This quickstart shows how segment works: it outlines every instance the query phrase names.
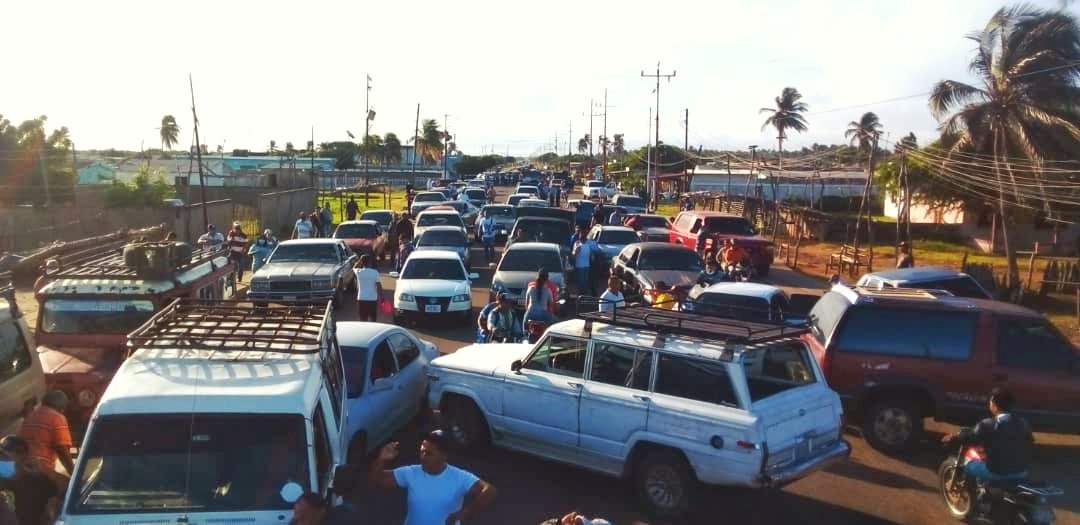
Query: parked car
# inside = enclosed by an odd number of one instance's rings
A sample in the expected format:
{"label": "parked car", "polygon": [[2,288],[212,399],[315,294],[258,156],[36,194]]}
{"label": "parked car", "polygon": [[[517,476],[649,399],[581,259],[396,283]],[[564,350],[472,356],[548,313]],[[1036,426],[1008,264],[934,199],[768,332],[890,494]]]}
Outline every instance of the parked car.
{"label": "parked car", "polygon": [[636,214],[627,218],[624,224],[634,229],[642,242],[670,242],[672,225],[668,219],[660,215],[640,214]]}
{"label": "parked car", "polygon": [[585,184],[582,189],[583,193],[585,199],[597,199],[606,200],[615,196],[618,192],[616,184],[613,182],[604,183],[603,181],[591,180],[585,182]]}
{"label": "parked car", "polygon": [[458,181],[460,182],[454,182],[449,185],[449,187],[453,193],[452,194],[453,198],[457,198],[457,196],[468,188],[468,184],[465,182]]}
{"label": "parked car", "polygon": [[918,289],[853,289],[839,284],[823,295],[808,314],[812,332],[802,337],[819,361],[831,386],[840,394],[853,420],[860,423],[868,443],[883,451],[900,451],[919,440],[925,417],[960,424],[969,424],[985,416],[988,393],[996,386],[1006,386],[1017,396],[1016,412],[1024,416],[1036,430],[1080,432],[1080,353],[1041,313],[1000,301],[934,295]]}
{"label": "parked car", "polygon": [[453,226],[458,228],[463,232],[467,231],[466,226],[460,214],[455,210],[451,208],[445,209],[429,209],[422,212],[416,217],[414,235],[418,237],[422,234],[425,229],[435,226]]}
{"label": "parked car", "polygon": [[390,210],[368,210],[361,213],[358,220],[371,220],[377,222],[384,232],[388,232],[391,224],[394,218],[394,212]]}
{"label": "parked car", "polygon": [[355,276],[352,270],[358,257],[339,239],[315,238],[282,241],[272,252],[263,266],[251,276],[247,299],[257,303],[305,303],[322,304],[331,299],[335,306],[341,304],[349,292],[355,289]]}
{"label": "parked car", "polygon": [[506,246],[521,242],[529,242],[552,243],[560,246],[567,250],[570,248],[570,239],[573,232],[570,223],[560,219],[545,217],[520,217],[515,222]]}
{"label": "parked car", "polygon": [[606,266],[610,264],[611,260],[615,257],[627,246],[634,243],[640,242],[633,229],[623,226],[614,226],[596,225],[587,233],[587,238],[591,239],[596,241],[600,248],[600,260],[595,262]]}
{"label": "parked car", "polygon": [[[35,346],[33,334],[28,327],[16,301],[14,286],[9,281],[0,287],[0,356],[4,356],[0,362],[5,374],[0,379],[0,429],[5,435],[14,434],[18,429],[18,425],[26,403],[39,403],[45,393],[45,378],[41,361]],[[84,398],[80,396],[76,400],[80,402]]]}
{"label": "parked car", "polygon": [[965,273],[941,267],[916,267],[914,268],[897,269],[865,274],[857,282],[857,286],[876,289],[891,288],[915,288],[931,290],[943,290],[955,296],[988,299],[993,299],[992,295],[972,277]]}
{"label": "parked car", "polygon": [[415,250],[419,251],[426,250],[449,251],[458,254],[467,270],[471,267],[470,262],[470,251],[467,236],[461,229],[455,226],[431,226],[424,229],[422,233],[415,238]]}
{"label": "parked car", "polygon": [[626,293],[633,297],[640,297],[644,303],[651,304],[654,300],[649,291],[655,289],[657,284],[662,282],[675,289],[678,295],[685,295],[696,283],[703,268],[700,256],[690,248],[674,244],[649,242],[632,244],[625,247],[611,262],[611,275],[620,277],[624,284]]}
{"label": "parked car", "polygon": [[496,227],[496,239],[505,240],[511,230],[516,219],[514,207],[507,205],[493,204],[495,205],[487,205],[481,208],[479,216],[475,226],[474,237],[478,242],[481,240],[480,223],[485,213],[490,213],[495,221]]}
{"label": "parked car", "polygon": [[534,185],[526,185],[522,184],[517,186],[513,194],[526,194],[533,198],[539,198],[540,192],[538,186]]}
{"label": "parked car", "polygon": [[516,206],[522,200],[532,197],[528,194],[522,194],[516,193],[508,196],[505,204],[512,206]]}
{"label": "parked car", "polygon": [[806,347],[796,336],[800,332],[777,325],[726,320],[712,325],[706,316],[638,307],[624,307],[615,315],[593,312],[551,326],[536,344],[471,345],[431,361],[429,404],[441,411],[452,444],[469,451],[491,444],[630,480],[639,501],[661,519],[678,521],[698,503],[697,483],[751,487],[778,487],[847,458],[851,448],[841,437],[841,404]]}
{"label": "parked car", "polygon": [[532,198],[521,199],[517,204],[517,207],[536,207],[545,208],[550,206],[549,202],[542,199]]}
{"label": "parked car", "polygon": [[547,269],[550,281],[555,284],[558,291],[556,300],[566,297],[566,271],[570,269],[566,254],[561,251],[558,245],[549,243],[519,242],[510,246],[505,250],[493,275],[489,298],[492,302],[498,293],[505,292],[521,309],[526,306],[525,292],[529,282],[536,280],[539,269]]}
{"label": "parked car", "polygon": [[467,229],[473,227],[478,216],[480,209],[467,202],[461,201],[448,201],[428,208],[424,211],[441,210],[454,210],[459,214]]}
{"label": "parked car", "polygon": [[443,193],[434,191],[429,191],[427,192],[422,192],[415,195],[409,210],[411,215],[415,217],[426,208],[432,206],[443,203],[448,199]]}
{"label": "parked car", "polygon": [[611,204],[624,208],[628,214],[641,214],[646,213],[646,203],[644,199],[636,195],[622,194],[618,194],[611,197]]}
{"label": "parked car", "polygon": [[487,204],[487,194],[482,185],[480,188],[470,188],[463,190],[470,204],[477,208],[481,208]]}
{"label": "parked car", "polygon": [[795,313],[787,295],[782,289],[772,285],[747,282],[722,282],[706,286],[699,285],[692,288],[683,304],[683,310],[749,321],[782,322],[797,324],[805,322],[805,317]]}
{"label": "parked car", "polygon": [[373,220],[360,220],[356,221],[347,221],[338,225],[332,238],[343,240],[348,247],[358,255],[367,254],[378,260],[387,255],[387,232],[381,228],[379,224]]}
{"label": "parked car", "polygon": [[407,259],[401,272],[390,272],[389,276],[397,279],[393,300],[394,304],[393,317],[395,325],[406,319],[415,320],[451,316],[468,325],[474,321],[470,291],[472,281],[479,277],[474,273],[467,273],[459,255],[455,252],[431,250],[433,251],[414,251]]}
{"label": "parked car", "polygon": [[394,434],[426,410],[427,371],[430,361],[440,354],[436,345],[418,338],[414,333],[393,324],[341,321],[336,324],[335,331],[343,362],[347,413],[345,432],[348,437],[348,458],[353,459],[365,458],[382,444],[389,441]]}
{"label": "parked car", "polygon": [[747,219],[741,216],[719,212],[705,211],[685,211],[680,213],[674,221],[671,233],[671,242],[697,249],[698,237],[703,227],[707,229],[708,235],[705,246],[706,252],[718,250],[725,240],[734,239],[749,252],[750,262],[758,276],[766,278],[775,256],[774,244],[758,234]]}

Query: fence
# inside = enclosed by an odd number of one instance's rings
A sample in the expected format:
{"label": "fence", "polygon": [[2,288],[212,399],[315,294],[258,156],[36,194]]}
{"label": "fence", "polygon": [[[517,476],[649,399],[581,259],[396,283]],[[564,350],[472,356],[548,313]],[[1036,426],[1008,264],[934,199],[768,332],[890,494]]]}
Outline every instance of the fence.
{"label": "fence", "polygon": [[316,206],[317,193],[315,188],[308,187],[299,189],[263,194],[259,196],[258,212],[259,216],[259,231],[268,228],[283,235],[292,228],[299,211],[310,211]]}

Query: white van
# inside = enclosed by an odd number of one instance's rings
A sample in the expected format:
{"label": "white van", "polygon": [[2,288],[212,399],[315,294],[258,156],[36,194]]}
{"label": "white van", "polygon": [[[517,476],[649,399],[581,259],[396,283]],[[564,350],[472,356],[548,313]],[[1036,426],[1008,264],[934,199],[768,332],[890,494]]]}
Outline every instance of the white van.
{"label": "white van", "polygon": [[288,524],[294,502],[306,491],[330,496],[336,467],[344,462],[344,372],[329,307],[271,307],[256,309],[245,303],[202,303],[176,301],[128,336],[129,356],[109,385],[92,417],[58,521],[64,525],[132,523],[187,524],[217,523]]}
{"label": "white van", "polygon": [[34,341],[15,300],[15,289],[9,284],[0,288],[0,431],[5,435],[14,433],[20,423],[25,408],[30,404],[35,404],[44,396],[45,384],[43,371],[38,354],[30,349],[34,347]]}

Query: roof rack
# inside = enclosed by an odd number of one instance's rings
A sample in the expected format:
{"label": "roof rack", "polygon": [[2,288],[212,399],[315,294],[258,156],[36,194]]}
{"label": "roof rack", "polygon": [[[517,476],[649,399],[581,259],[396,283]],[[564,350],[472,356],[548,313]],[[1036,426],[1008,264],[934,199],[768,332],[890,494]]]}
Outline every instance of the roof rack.
{"label": "roof rack", "polygon": [[650,306],[635,306],[617,307],[609,312],[600,312],[595,306],[591,311],[581,312],[581,305],[591,303],[598,306],[601,300],[589,297],[578,297],[578,317],[586,320],[586,330],[591,336],[592,322],[596,321],[616,326],[652,330],[662,336],[670,334],[684,336],[713,342],[720,341],[747,344],[756,344],[773,340],[793,337],[807,332],[808,328],[801,326],[791,326],[781,322],[743,321],[705,313],[687,312],[663,309]]}
{"label": "roof rack", "polygon": [[855,290],[862,296],[875,297],[873,296],[886,297],[910,298],[933,299],[946,294],[949,296],[954,295],[948,292],[930,289],[912,288],[883,288],[855,287]]}
{"label": "roof rack", "polygon": [[[83,278],[144,279],[136,271],[125,263],[123,252],[123,247],[128,243],[122,242],[103,249],[88,250],[71,255],[78,257],[68,261],[61,260],[60,270],[55,274],[53,278]],[[174,274],[185,271],[207,262],[211,262],[217,257],[223,257],[227,252],[223,249],[194,249],[192,253],[190,259],[174,269],[171,273]]]}
{"label": "roof rack", "polygon": [[333,324],[330,305],[316,306],[279,306],[255,307],[250,303],[235,301],[205,301],[190,299],[177,299],[128,335],[127,345],[129,354],[139,349],[158,348],[174,348],[230,352],[260,351],[265,353],[316,354],[325,349],[324,340]]}

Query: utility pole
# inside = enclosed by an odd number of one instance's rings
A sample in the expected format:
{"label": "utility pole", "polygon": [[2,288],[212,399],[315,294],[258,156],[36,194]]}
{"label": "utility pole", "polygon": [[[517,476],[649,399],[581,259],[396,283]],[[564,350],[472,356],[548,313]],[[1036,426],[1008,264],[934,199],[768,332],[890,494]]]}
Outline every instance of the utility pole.
{"label": "utility pole", "polygon": [[743,207],[743,215],[746,216],[746,210],[748,199],[750,185],[754,175],[754,169],[756,162],[756,151],[757,145],[751,145],[747,148],[751,151],[751,159],[749,171],[747,178],[746,186],[744,190]]}
{"label": "utility pole", "polygon": [[648,195],[651,191],[651,179],[653,158],[652,139],[652,128],[653,122],[652,109],[650,106],[649,114],[647,138],[648,142],[647,151],[647,157],[646,186],[645,190]]}
{"label": "utility pole", "polygon": [[420,105],[418,102],[417,106],[413,145],[413,153],[411,161],[411,171],[412,179],[411,183],[415,184],[416,162],[418,154],[418,143],[419,125]]}
{"label": "utility pole", "polygon": [[[688,107],[684,111],[684,152],[689,152],[688,139]],[[689,191],[689,171],[688,162],[684,162],[684,179],[686,182],[686,190]],[[730,175],[729,178],[730,181]]]}
{"label": "utility pole", "polygon": [[[659,149],[659,122],[660,78],[666,78],[669,82],[671,78],[675,77],[677,72],[673,70],[671,74],[661,74],[660,69],[660,64],[658,61],[657,66],[656,73],[648,75],[643,71],[641,71],[641,77],[652,78],[656,78],[656,87],[654,92],[656,96],[656,111],[655,120],[656,118],[655,129],[656,145]],[[655,207],[655,192],[651,192],[649,196],[654,203]],[[657,157],[659,160],[659,150],[658,148]]]}
{"label": "utility pole", "polygon": [[[194,123],[195,145],[198,166],[200,185],[200,194],[202,203],[203,229],[205,232],[209,224],[208,213],[206,203],[205,180],[203,170],[201,151],[201,146],[198,127],[199,123],[196,112],[193,90],[193,83],[192,76],[189,72],[189,88],[191,95],[192,107],[192,111]],[[188,235],[192,234],[189,230]]]}
{"label": "utility pole", "polygon": [[588,113],[582,116],[589,116],[590,121],[588,138],[589,154],[587,166],[587,176],[591,178],[593,154],[593,141],[594,137],[593,130],[593,117],[601,116],[601,114],[596,114],[593,112],[596,105],[594,100],[590,98],[590,108]]}
{"label": "utility pole", "polygon": [[609,141],[607,133],[607,118],[608,108],[613,106],[609,106],[607,102],[607,88],[605,88],[604,95],[603,131],[603,136],[601,156],[602,170],[602,174],[606,181],[606,157],[607,145]]}
{"label": "utility pole", "polygon": [[447,179],[448,173],[447,166],[448,149],[450,137],[448,130],[447,123],[449,114],[444,114],[444,128],[443,132],[444,140],[444,150],[442,172],[442,177]]}
{"label": "utility pole", "polygon": [[370,105],[370,92],[372,88],[371,83],[372,79],[369,73],[366,78],[365,107],[365,132],[361,144],[362,157],[364,169],[365,193],[365,206],[369,205],[369,189],[370,183],[368,162],[366,148],[370,131],[371,114]]}

